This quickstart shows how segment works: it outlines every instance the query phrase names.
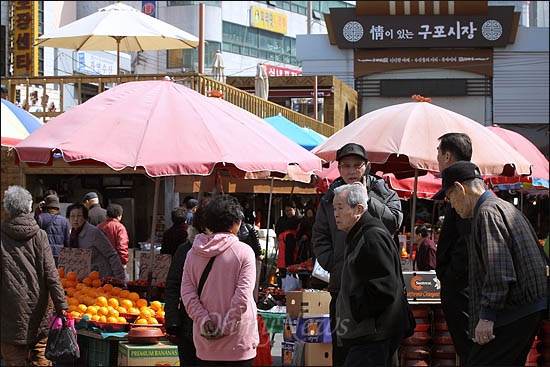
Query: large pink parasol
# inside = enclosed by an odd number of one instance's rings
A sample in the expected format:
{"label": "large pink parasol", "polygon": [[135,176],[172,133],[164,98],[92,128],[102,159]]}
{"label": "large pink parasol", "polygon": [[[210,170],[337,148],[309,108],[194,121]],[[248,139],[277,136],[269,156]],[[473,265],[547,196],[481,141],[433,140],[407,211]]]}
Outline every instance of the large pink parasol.
{"label": "large pink parasol", "polygon": [[[90,161],[106,165],[117,171],[126,168],[143,168],[149,176],[156,177],[151,232],[151,242],[155,238],[156,218],[160,182],[158,177],[180,175],[209,175],[218,170],[227,170],[235,177],[262,178],[287,175],[292,179],[309,182],[312,174],[321,169],[321,159],[311,153],[280,133],[263,119],[221,99],[204,96],[189,88],[169,80],[154,81],[140,81],[124,83],[102,93],[54,118],[15,147],[19,159],[24,162],[48,164],[58,155],[67,162],[86,163]],[[150,270],[152,266],[154,246],[151,246]]]}
{"label": "large pink parasol", "polygon": [[414,169],[433,171],[438,171],[437,152],[438,138],[448,132],[460,132],[468,134],[472,140],[473,148],[472,161],[478,165],[482,174],[500,175],[501,174],[512,175],[514,171],[520,174],[530,174],[530,162],[526,159],[502,139],[484,126],[467,117],[427,102],[411,102],[389,106],[373,111],[360,117],[336,133],[311,151],[327,161],[334,160],[338,149],[348,142],[362,143],[366,150],[375,170],[380,170],[386,173],[396,173],[410,171],[409,176],[414,176]]}
{"label": "large pink parasol", "polygon": [[288,175],[292,178],[309,182],[309,175],[321,167],[321,160],[280,133],[263,119],[221,99],[204,96],[187,87],[168,80],[155,81],[141,81],[124,83],[104,92],[52,119],[45,126],[14,147],[21,161],[47,164],[57,152],[67,162],[92,160],[103,163],[115,170],[143,167],[149,176],[155,177],[178,175],[209,175],[217,168],[228,169],[234,176],[251,176]]}
{"label": "large pink parasol", "polygon": [[546,189],[546,194],[548,194],[549,182],[549,164],[548,160],[540,150],[528,139],[522,135],[514,131],[497,126],[488,126],[487,128],[499,136],[513,147],[532,164],[532,174],[529,176],[504,177],[500,176],[490,178],[491,184],[507,184],[520,182],[524,188],[542,189]]}
{"label": "large pink parasol", "polygon": [[414,177],[411,228],[414,228],[415,211],[418,188],[418,177],[430,171],[438,172],[437,152],[438,138],[446,133],[459,132],[468,134],[472,140],[473,150],[472,161],[476,163],[484,175],[498,175],[529,174],[531,170],[529,161],[498,136],[482,125],[467,117],[430,103],[428,99],[418,96],[417,101],[389,106],[365,114],[334,134],[311,151],[328,162],[335,159],[337,150],[347,143],[352,142],[363,145],[367,151],[373,172],[393,173],[397,178]]}

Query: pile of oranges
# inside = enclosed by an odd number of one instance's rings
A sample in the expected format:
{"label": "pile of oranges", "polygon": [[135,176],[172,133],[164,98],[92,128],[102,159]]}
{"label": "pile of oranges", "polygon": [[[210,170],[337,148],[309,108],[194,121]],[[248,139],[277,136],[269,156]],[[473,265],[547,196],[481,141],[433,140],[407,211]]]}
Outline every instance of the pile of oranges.
{"label": "pile of oranges", "polygon": [[137,316],[135,324],[159,324],[157,318],[164,319],[164,308],[162,303],[158,301],[152,301],[150,305],[146,299],[140,298],[140,294],[108,284],[102,285],[98,271],[93,271],[85,278],[78,280],[76,272],[68,272],[66,275],[63,269],[59,269],[59,274],[61,282],[66,294],[66,298],[69,306],[68,311],[73,317],[80,318],[87,316],[88,320],[95,321],[113,323],[127,323],[127,319],[123,315],[130,315]]}

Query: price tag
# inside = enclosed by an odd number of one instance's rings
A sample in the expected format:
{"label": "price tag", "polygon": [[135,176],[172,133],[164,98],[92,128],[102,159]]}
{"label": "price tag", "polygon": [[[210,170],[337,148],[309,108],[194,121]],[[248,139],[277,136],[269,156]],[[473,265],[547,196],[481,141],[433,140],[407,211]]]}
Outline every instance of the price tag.
{"label": "price tag", "polygon": [[[156,254],[153,260],[152,279],[152,285],[157,285],[157,284],[166,280],[167,275],[170,265],[172,256],[168,254]],[[139,279],[143,280],[147,280],[148,277],[150,252],[142,252],[140,256]]]}
{"label": "price tag", "polygon": [[58,261],[58,268],[63,269],[66,274],[71,271],[76,273],[78,279],[87,278],[91,271],[91,263],[92,251],[91,249],[69,248],[62,248],[60,251]]}

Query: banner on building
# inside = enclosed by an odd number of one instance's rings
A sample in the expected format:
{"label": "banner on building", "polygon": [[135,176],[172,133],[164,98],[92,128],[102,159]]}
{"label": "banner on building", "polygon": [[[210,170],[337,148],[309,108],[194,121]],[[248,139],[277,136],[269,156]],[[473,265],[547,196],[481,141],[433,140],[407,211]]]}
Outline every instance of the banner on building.
{"label": "banner on building", "polygon": [[26,76],[36,76],[38,68],[38,48],[33,48],[33,44],[38,35],[38,2],[34,1],[12,1],[13,17],[13,76],[19,77]]}
{"label": "banner on building", "polygon": [[286,34],[288,27],[288,20],[286,15],[266,9],[258,7],[251,7],[251,27],[258,28],[281,34]]}

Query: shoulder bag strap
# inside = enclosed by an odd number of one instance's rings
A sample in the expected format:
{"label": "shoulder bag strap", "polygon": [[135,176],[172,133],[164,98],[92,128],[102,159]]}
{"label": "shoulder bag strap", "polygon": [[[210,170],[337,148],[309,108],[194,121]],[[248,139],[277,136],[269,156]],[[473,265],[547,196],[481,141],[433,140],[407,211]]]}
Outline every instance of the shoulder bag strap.
{"label": "shoulder bag strap", "polygon": [[213,264],[214,260],[215,260],[215,256],[211,257],[204,270],[201,276],[198,287],[197,292],[199,300],[205,283]]}

